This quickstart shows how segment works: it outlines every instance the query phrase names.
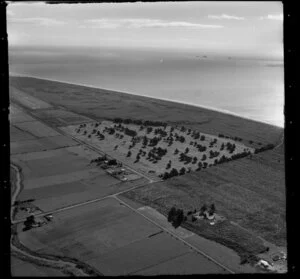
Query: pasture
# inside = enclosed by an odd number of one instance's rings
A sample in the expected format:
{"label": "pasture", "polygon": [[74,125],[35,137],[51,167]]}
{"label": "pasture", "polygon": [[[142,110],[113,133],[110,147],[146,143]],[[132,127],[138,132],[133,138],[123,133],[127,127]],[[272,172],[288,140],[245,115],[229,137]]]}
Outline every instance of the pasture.
{"label": "pasture", "polygon": [[106,174],[101,168],[88,165],[91,159],[99,156],[94,152],[93,157],[89,153],[82,156],[77,155],[85,153],[85,149],[81,146],[75,146],[44,151],[27,153],[12,155],[11,158],[13,162],[22,168],[22,172],[24,179],[23,184],[24,188],[19,196],[19,200],[34,199],[34,204],[44,211],[54,210],[55,209],[99,197],[131,187],[139,182],[127,183],[121,183],[116,179]]}
{"label": "pasture", "polygon": [[10,98],[16,101],[26,107],[30,109],[38,109],[49,108],[52,106],[46,102],[41,100],[34,97],[30,94],[25,93],[23,90],[18,90],[18,89],[14,87],[10,87],[10,93],[9,91],[10,97]]}
{"label": "pasture", "polygon": [[10,110],[9,117],[10,123],[14,123],[30,121],[34,121],[34,118],[33,118],[29,115],[25,113],[17,107],[14,105],[10,105],[9,110]]}
{"label": "pasture", "polygon": [[[94,199],[99,198],[137,186],[147,184],[148,180],[137,177],[135,181],[122,182],[111,176],[100,168],[90,164],[91,160],[97,158],[99,154],[79,144],[73,140],[56,132],[46,125],[36,120],[26,119],[31,121],[14,123],[13,125],[20,125],[19,128],[11,126],[11,161],[21,167],[23,177],[22,190],[18,197],[18,201],[23,200],[34,199],[32,206],[38,207],[41,211],[49,211]],[[28,216],[28,212],[18,210],[16,217],[18,219]],[[21,110],[18,111],[20,118],[26,114]]]}
{"label": "pasture", "polygon": [[[269,165],[269,159],[284,155],[276,155],[277,151],[272,150],[255,155],[250,158],[244,158],[226,163],[193,173],[143,187],[123,194],[124,196],[155,208],[166,216],[172,205],[182,209],[186,212],[190,210],[199,209],[204,204],[214,203],[218,213],[225,217],[229,220],[220,231],[214,226],[203,226],[200,222],[188,223],[188,229],[200,235],[226,245],[239,252],[253,252],[252,248],[257,247],[257,253],[261,248],[261,241],[255,236],[259,236],[278,246],[286,246],[285,201],[285,178],[282,163],[276,159]],[[241,226],[244,230],[230,223],[231,220]],[[235,243],[228,243],[235,239]]]}
{"label": "pasture", "polygon": [[14,277],[20,277],[18,276],[25,277],[30,277],[34,276],[43,277],[60,277],[67,276],[67,275],[60,271],[60,270],[43,266],[39,266],[35,264],[19,259],[14,256],[11,256],[11,275]]}
{"label": "pasture", "polygon": [[77,114],[73,112],[62,109],[44,109],[42,110],[38,110],[33,112],[35,116],[41,119],[46,121],[50,124],[54,126],[64,126],[68,125],[84,123],[85,122],[89,122],[93,121],[93,120],[87,117]]}
{"label": "pasture", "polygon": [[[55,256],[76,258],[92,266],[105,275],[125,275],[132,274],[157,265],[160,273],[169,274],[165,270],[166,266],[170,265],[170,270],[174,268],[173,259],[185,255],[189,257],[181,263],[183,270],[189,271],[190,274],[197,273],[203,274],[210,273],[226,273],[226,271],[210,262],[205,258],[195,253],[187,246],[164,232],[159,228],[118,201],[112,198],[108,198],[99,202],[81,206],[82,207],[55,213],[53,221],[42,227],[32,229],[28,231],[19,233],[19,238],[21,242],[30,249],[43,254],[51,254]],[[195,264],[196,260],[201,268],[196,268]],[[162,267],[159,266],[164,263]]]}
{"label": "pasture", "polygon": [[26,153],[34,152],[43,151],[51,149],[55,149],[63,147],[67,147],[71,146],[78,145],[78,143],[71,139],[65,136],[60,135],[58,136],[47,137],[41,138],[28,140],[11,142],[10,147],[10,152],[13,156],[13,154]]}
{"label": "pasture", "polygon": [[75,85],[41,79],[25,77],[10,77],[10,85],[28,95],[37,97],[44,101],[58,106],[62,106],[71,111],[88,117],[94,119],[114,119],[115,117],[159,121],[164,121],[171,125],[182,125],[208,134],[217,135],[221,133],[227,136],[242,138],[245,145],[251,147],[254,145],[249,143],[250,140],[255,143],[254,148],[259,143],[265,144],[278,142],[284,129],[270,125],[207,109],[157,99],[134,95],[108,90],[91,88],[84,86]]}
{"label": "pasture", "polygon": [[59,133],[48,126],[47,126],[39,121],[26,121],[28,122],[16,123],[15,122],[14,126],[20,129],[33,135],[38,138],[45,137],[57,136],[60,135]]}

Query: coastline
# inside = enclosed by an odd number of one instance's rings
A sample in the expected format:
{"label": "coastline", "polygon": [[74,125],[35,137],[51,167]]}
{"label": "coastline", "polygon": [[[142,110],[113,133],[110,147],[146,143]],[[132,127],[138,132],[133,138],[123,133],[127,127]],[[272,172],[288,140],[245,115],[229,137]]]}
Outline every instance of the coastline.
{"label": "coastline", "polygon": [[126,94],[136,96],[144,97],[149,98],[160,101],[164,101],[178,104],[183,105],[191,106],[191,107],[204,109],[229,115],[247,120],[249,120],[257,123],[269,125],[274,127],[284,129],[284,124],[281,126],[265,121],[258,120],[242,115],[223,109],[207,106],[202,105],[198,105],[186,102],[164,98],[159,98],[147,95],[132,93],[134,92],[121,91],[110,88],[99,87],[90,85],[89,84],[79,83],[74,83],[61,80],[45,78],[37,76],[28,75],[16,74],[11,74],[10,72],[9,76],[14,77],[22,77],[35,78],[37,79],[50,81],[62,83],[72,85],[76,85],[91,88],[103,90],[112,91],[118,93]]}

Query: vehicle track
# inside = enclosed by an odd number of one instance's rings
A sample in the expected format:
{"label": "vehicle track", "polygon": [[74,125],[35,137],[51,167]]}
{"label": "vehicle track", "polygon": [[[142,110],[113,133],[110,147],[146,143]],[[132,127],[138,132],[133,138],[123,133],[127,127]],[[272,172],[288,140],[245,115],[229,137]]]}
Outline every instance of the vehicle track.
{"label": "vehicle track", "polygon": [[[66,272],[75,276],[90,276],[93,274],[100,276],[104,276],[100,272],[96,272],[95,269],[92,269],[84,263],[78,261],[80,265],[85,268],[79,268],[77,264],[73,262],[60,259],[61,258],[51,259],[36,255],[38,254],[31,251],[26,247],[20,243],[17,233],[16,225],[13,225],[12,232],[10,240],[11,242],[11,250],[16,256],[20,257],[26,261],[36,264],[40,266],[46,266],[66,271]],[[17,165],[11,164],[12,168],[16,171],[16,175],[15,190],[12,196],[11,200],[11,204],[13,205],[21,190],[21,182],[22,184],[20,169]],[[12,207],[11,212],[11,219],[12,221],[14,211]]]}

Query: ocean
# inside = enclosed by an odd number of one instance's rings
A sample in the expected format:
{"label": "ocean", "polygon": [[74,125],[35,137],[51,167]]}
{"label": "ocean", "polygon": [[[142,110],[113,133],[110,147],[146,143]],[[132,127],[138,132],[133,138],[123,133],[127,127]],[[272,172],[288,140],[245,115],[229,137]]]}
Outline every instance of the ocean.
{"label": "ocean", "polygon": [[231,57],[211,54],[206,54],[188,51],[173,51],[150,49],[128,49],[103,47],[99,48],[65,48],[9,47],[9,70],[11,75],[25,75],[108,89],[173,101],[211,108],[236,114],[244,117],[282,127],[284,126],[284,69],[282,61],[271,61],[260,58]]}

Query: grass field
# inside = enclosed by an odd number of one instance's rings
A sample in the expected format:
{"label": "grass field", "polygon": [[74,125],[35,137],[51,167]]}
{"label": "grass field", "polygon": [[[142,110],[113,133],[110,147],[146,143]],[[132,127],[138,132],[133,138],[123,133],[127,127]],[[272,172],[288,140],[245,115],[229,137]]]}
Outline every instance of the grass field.
{"label": "grass field", "polygon": [[[141,204],[153,207],[165,215],[173,205],[185,211],[199,209],[205,203],[214,203],[219,214],[225,216],[227,220],[213,226],[204,223],[188,221],[182,225],[193,232],[231,248],[241,255],[248,254],[258,254],[267,247],[260,237],[279,246],[286,246],[284,149],[278,148],[174,178],[142,187],[124,194],[125,199],[131,199],[135,205]],[[212,266],[203,259],[198,259],[201,263],[196,267],[198,255],[186,250],[164,233],[148,238],[152,234],[160,231],[156,227],[112,199],[103,201],[55,214],[54,223],[19,234],[21,241],[31,249],[43,253],[74,257],[93,265],[106,275],[139,274],[161,274],[164,270],[176,272],[177,262],[181,258],[182,265],[180,270],[183,274],[190,269],[201,270],[205,273],[215,272],[223,273],[218,267]],[[167,122],[173,126],[184,126],[212,136],[222,135],[244,139],[239,143],[244,147],[256,148],[269,143],[278,144],[282,136],[284,129],[273,126],[205,109],[110,91],[31,78],[21,78],[11,77],[12,99],[53,126],[66,126],[93,121],[110,121],[116,117]],[[11,130],[12,154],[11,159],[21,167],[24,177],[24,189],[19,196],[19,200],[33,198],[35,205],[45,211],[49,211],[91,199],[98,198],[136,186],[146,184],[145,179],[121,183],[94,165],[90,165],[90,160],[100,156],[96,152],[88,150],[81,145],[75,145],[53,129],[16,109],[13,114]],[[123,156],[112,150],[113,137],[106,143],[101,142],[100,149],[105,149],[117,158]],[[144,171],[154,166],[140,162],[145,164]],[[163,166],[157,165],[154,170],[159,171]],[[138,167],[136,163],[130,162],[133,166]],[[92,138],[89,143],[95,144]]]}
{"label": "grass field", "polygon": [[32,263],[27,262],[12,256],[11,259],[11,275],[14,277],[24,277],[22,276],[29,277],[33,276],[44,277],[59,277],[66,276],[68,275],[60,271],[60,270],[43,266],[39,266]]}
{"label": "grass field", "polygon": [[[42,227],[19,233],[19,238],[21,242],[30,249],[43,254],[51,254],[55,256],[76,258],[94,267],[106,275],[122,275],[131,274],[164,263],[162,267],[156,269],[162,273],[166,274],[165,267],[169,265],[172,270],[174,265],[173,259],[183,255],[188,255],[188,260],[182,262],[183,270],[189,270],[189,273],[226,273],[223,269],[210,262],[201,256],[191,251],[189,247],[165,233],[161,232],[161,229],[157,227],[142,217],[112,198],[95,203],[87,205],[74,209],[54,214],[53,221]],[[195,268],[195,261],[204,268]]]}
{"label": "grass field", "polygon": [[45,120],[52,125],[57,126],[62,126],[76,124],[92,121],[92,120],[88,118],[83,116],[66,110],[60,109],[46,109],[42,110],[38,110],[33,112],[35,116],[43,120]]}
{"label": "grass field", "polygon": [[[49,136],[52,129],[46,125],[34,119],[26,119],[30,121],[16,123],[15,125],[23,125],[22,128],[28,128],[31,132],[35,132],[35,136],[11,125],[11,161],[21,167],[24,179],[23,184],[23,189],[19,195],[18,200],[23,200],[34,199],[33,204],[44,211],[49,211],[112,194],[127,189],[147,183],[147,179],[141,178],[134,181],[122,182],[109,175],[100,168],[90,164],[91,160],[97,158],[100,154],[90,150],[67,137],[60,134],[55,131],[57,135]],[[25,218],[29,213],[18,210],[16,218]],[[24,119],[27,114],[18,109],[18,115],[19,119]],[[32,123],[37,124],[32,127]]]}
{"label": "grass field", "polygon": [[233,137],[238,136],[244,139],[245,144],[248,144],[250,140],[264,144],[277,142],[282,134],[284,129],[273,126],[206,109],[176,103],[117,92],[63,83],[32,78],[20,77],[10,77],[10,85],[15,88],[51,104],[66,108],[71,111],[97,120],[112,119],[116,117],[159,121],[163,121],[177,125],[183,125],[189,128],[195,129],[205,133],[216,135],[220,133]]}
{"label": "grass field", "polygon": [[21,141],[11,142],[10,147],[10,152],[12,155],[15,154],[43,151],[44,150],[55,149],[63,147],[67,147],[77,145],[79,144],[66,136],[58,135],[60,136],[55,136],[36,139],[27,140]]}
{"label": "grass field", "polygon": [[[285,205],[285,183],[284,171],[281,163],[277,161],[278,155],[283,161],[283,154],[276,150],[262,153],[246,159],[241,159],[210,168],[202,171],[171,179],[167,181],[157,183],[125,193],[124,196],[151,206],[166,214],[173,205],[186,211],[198,209],[205,203],[215,203],[218,212],[230,220],[217,226],[204,225],[198,222],[188,224],[188,228],[195,232],[232,248],[240,253],[245,252],[257,253],[262,247],[262,242],[255,235],[261,236],[268,241],[279,246],[286,246]],[[233,221],[251,232],[251,234],[233,225],[228,221]],[[272,164],[268,163],[273,157]]]}
{"label": "grass field", "polygon": [[109,175],[101,168],[90,165],[90,160],[98,156],[96,152],[87,151],[81,146],[70,147],[44,151],[27,153],[12,155],[12,161],[21,167],[24,178],[24,188],[19,196],[19,200],[35,199],[34,204],[43,210],[48,211],[89,200],[98,198],[140,185],[147,183],[147,179],[138,179],[134,181],[122,182]]}
{"label": "grass field", "polygon": [[33,135],[38,138],[45,137],[57,136],[60,134],[51,128],[45,125],[39,121],[26,121],[28,122],[16,123],[15,122],[14,126],[20,129]]}

